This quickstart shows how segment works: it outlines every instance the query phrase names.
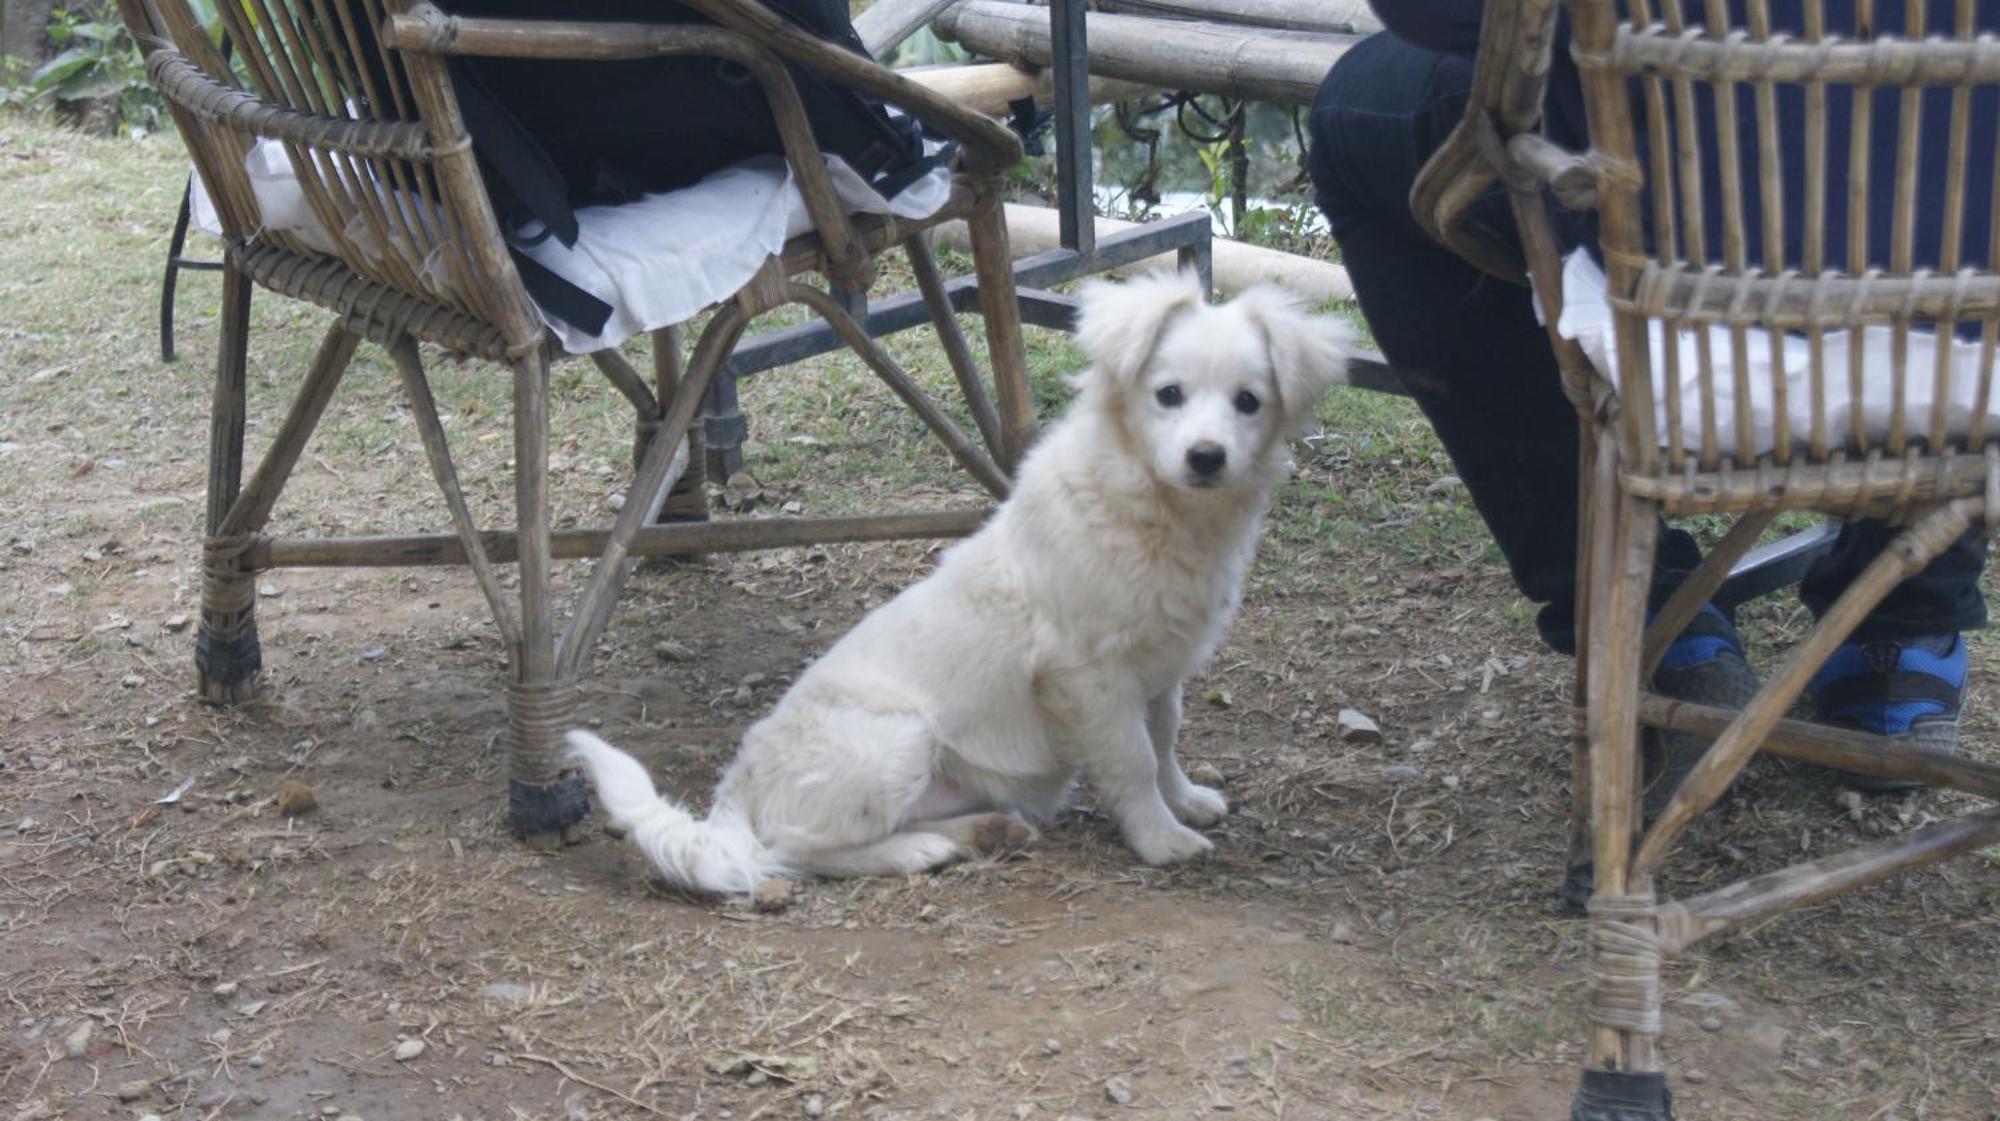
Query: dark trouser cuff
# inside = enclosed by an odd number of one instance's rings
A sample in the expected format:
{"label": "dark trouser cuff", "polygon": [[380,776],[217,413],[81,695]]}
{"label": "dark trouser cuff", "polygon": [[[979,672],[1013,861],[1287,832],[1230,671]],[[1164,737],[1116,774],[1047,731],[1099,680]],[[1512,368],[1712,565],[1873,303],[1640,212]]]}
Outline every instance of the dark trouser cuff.
{"label": "dark trouser cuff", "polygon": [[508,820],[516,831],[523,834],[555,833],[586,818],[589,811],[585,782],[581,774],[572,774],[549,785],[532,785],[516,780],[510,781],[508,811]]}
{"label": "dark trouser cuff", "polygon": [[1572,1105],[1571,1121],[1672,1121],[1671,1097],[1664,1074],[1659,1072],[1639,1073],[1588,1069],[1583,1072],[1582,1081]]}

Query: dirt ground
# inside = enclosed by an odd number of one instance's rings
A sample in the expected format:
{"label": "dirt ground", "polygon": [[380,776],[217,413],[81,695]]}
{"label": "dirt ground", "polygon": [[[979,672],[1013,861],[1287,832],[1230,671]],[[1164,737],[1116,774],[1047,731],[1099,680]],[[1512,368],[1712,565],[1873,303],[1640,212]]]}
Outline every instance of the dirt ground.
{"label": "dirt ground", "polygon": [[[260,580],[266,683],[256,703],[223,711],[193,701],[190,670],[215,293],[212,276],[183,278],[179,363],[159,364],[150,321],[162,243],[183,168],[172,139],[102,143],[0,118],[0,569],[0,1119],[220,1119],[965,1118],[1536,1119],[1566,1117],[1579,1057],[1584,928],[1554,906],[1567,808],[1567,663],[1536,648],[1531,625],[1419,418],[1402,403],[1342,394],[1281,500],[1240,621],[1212,671],[1191,689],[1184,755],[1218,775],[1234,806],[1211,861],[1165,873],[1137,866],[1086,801],[1021,858],[904,880],[810,884],[779,914],[675,897],[650,886],[638,857],[598,831],[559,853],[526,852],[504,828],[500,643],[466,574],[443,570],[279,571]],[[1666,1050],[1686,1118],[1995,1121],[2000,1101],[2000,854],[1987,852],[1707,945],[1671,970]],[[586,710],[681,796],[701,800],[744,725],[862,612],[924,572],[931,546],[913,543],[732,557],[641,571],[592,666]],[[764,506],[838,510],[883,496],[940,506],[971,497],[853,364],[829,361],[749,388]],[[366,350],[300,467],[273,531],[333,534],[445,526],[384,359]],[[1850,816],[1830,782],[1765,773],[1698,825],[1667,884],[1679,893],[1950,813],[1956,798],[1872,799]],[[560,516],[602,519],[630,430],[586,365],[558,374]],[[491,371],[444,366],[435,373],[478,510],[498,520],[507,484],[504,385]],[[267,298],[252,347],[254,458],[325,317]],[[1992,642],[1980,636],[1968,736],[1990,758]],[[1761,649],[1797,630],[1797,605],[1773,599],[1745,619]],[[1380,722],[1382,743],[1343,741],[1334,721],[1348,706]],[[1060,339],[1036,338],[1036,363],[1050,377],[1070,359]],[[317,808],[288,817],[277,806],[288,783],[309,788]],[[926,378],[949,377],[934,354],[904,350]]]}

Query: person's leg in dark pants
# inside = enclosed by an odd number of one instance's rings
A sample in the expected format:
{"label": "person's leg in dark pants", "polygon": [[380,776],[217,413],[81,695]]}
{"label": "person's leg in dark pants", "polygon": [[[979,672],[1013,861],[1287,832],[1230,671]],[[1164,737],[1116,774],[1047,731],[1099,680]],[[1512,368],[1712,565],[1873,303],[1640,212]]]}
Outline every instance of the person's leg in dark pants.
{"label": "person's leg in dark pants", "polygon": [[[1389,363],[1405,375],[1505,558],[1519,590],[1542,607],[1537,626],[1548,645],[1565,653],[1573,648],[1579,433],[1576,411],[1561,392],[1557,366],[1527,289],[1488,276],[1429,238],[1410,214],[1409,192],[1420,169],[1462,116],[1473,70],[1469,59],[1431,52],[1382,33],[1357,44],[1336,64],[1320,90],[1310,118],[1309,168],[1364,314]],[[1699,552],[1688,534],[1662,532],[1660,596],[1699,561]],[[1475,208],[1474,219],[1511,234],[1513,219],[1497,190]]]}
{"label": "person's leg in dark pants", "polygon": [[[1927,567],[1892,590],[1854,631],[1850,641],[1861,643],[1904,640],[1981,628],[1987,621],[1987,606],[1978,584],[1987,556],[1987,539],[1975,532],[1967,535],[1933,560]],[[1815,616],[1822,615],[1901,530],[1874,520],[1845,523],[1831,552],[1812,567],[1800,585],[1800,598]]]}
{"label": "person's leg in dark pants", "polygon": [[[1471,60],[1424,50],[1388,35],[1377,35],[1355,46],[1336,64],[1319,91],[1311,116],[1309,168],[1364,314],[1389,363],[1403,374],[1464,481],[1523,594],[1543,605],[1537,621],[1542,640],[1558,651],[1574,650],[1579,428],[1577,413],[1562,392],[1555,358],[1526,288],[1490,277],[1432,240],[1415,222],[1407,200],[1418,172],[1462,116],[1471,78]],[[1710,607],[1671,646],[1652,684],[1665,693],[1700,703],[1739,707],[1756,684],[1731,624]],[[1700,754],[1701,741],[1670,735],[1648,754],[1647,807],[1656,813]],[[1652,598],[1655,609],[1699,562],[1699,549],[1687,532],[1661,527]],[[1475,205],[1470,219],[1513,238],[1513,217],[1497,190]]]}

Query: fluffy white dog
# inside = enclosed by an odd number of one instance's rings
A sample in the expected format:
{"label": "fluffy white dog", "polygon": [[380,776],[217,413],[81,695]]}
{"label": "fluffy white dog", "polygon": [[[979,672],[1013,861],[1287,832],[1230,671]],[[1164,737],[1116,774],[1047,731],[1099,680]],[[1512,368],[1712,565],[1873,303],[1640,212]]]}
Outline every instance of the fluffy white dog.
{"label": "fluffy white dog", "polygon": [[588,774],[602,808],[674,886],[713,893],[748,893],[766,876],[909,874],[1026,842],[1034,832],[1022,822],[1052,819],[1081,774],[1140,859],[1155,866],[1202,855],[1213,844],[1191,826],[1214,825],[1228,810],[1222,793],[1190,782],[1175,758],[1184,680],[1206,663],[1237,607],[1271,487],[1291,469],[1288,441],[1307,427],[1325,390],[1344,379],[1349,332],[1339,320],[1309,315],[1278,289],[1252,288],[1225,306],[1207,306],[1193,277],[1169,274],[1084,287],[1077,341],[1091,362],[1073,405],[1024,458],[1013,493],[979,532],[948,550],[932,575],[872,612],[800,677],[770,714],[749,729],[703,820],[658,795],[640,763],[586,731],[569,733],[574,757]]}

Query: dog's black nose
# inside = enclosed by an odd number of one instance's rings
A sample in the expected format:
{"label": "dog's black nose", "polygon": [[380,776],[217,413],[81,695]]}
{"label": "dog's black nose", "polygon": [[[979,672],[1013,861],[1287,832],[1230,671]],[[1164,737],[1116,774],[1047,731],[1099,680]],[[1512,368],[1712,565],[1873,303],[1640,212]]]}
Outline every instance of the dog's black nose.
{"label": "dog's black nose", "polygon": [[1208,478],[1219,474],[1226,462],[1226,452],[1222,447],[1212,444],[1201,444],[1190,448],[1185,457],[1190,468],[1197,477]]}

